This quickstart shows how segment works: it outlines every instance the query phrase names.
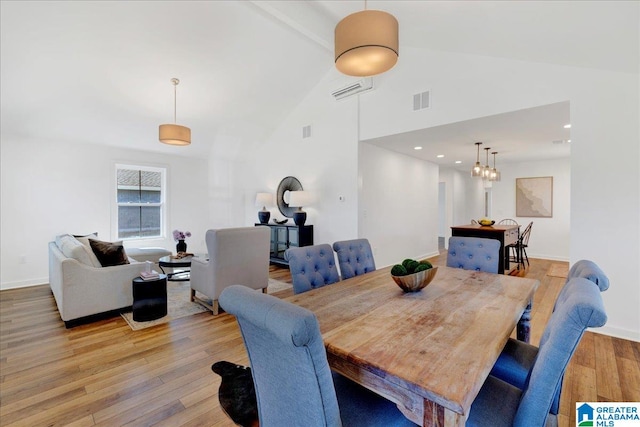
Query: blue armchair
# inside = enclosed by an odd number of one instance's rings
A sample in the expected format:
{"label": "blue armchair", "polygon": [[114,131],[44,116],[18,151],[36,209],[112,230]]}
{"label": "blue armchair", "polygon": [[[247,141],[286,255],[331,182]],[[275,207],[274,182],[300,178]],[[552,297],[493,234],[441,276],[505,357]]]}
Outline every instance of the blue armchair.
{"label": "blue armchair", "polygon": [[393,403],[330,371],[324,346],[317,319],[311,311],[266,294],[261,294],[239,284],[225,289],[220,297],[220,304],[227,312],[236,316],[250,360],[256,393],[260,426],[265,427],[293,426],[308,427],[346,426],[390,427],[397,426],[416,426],[405,418]]}
{"label": "blue armchair", "polygon": [[321,244],[312,246],[296,247],[287,249],[285,253],[285,258],[289,263],[294,293],[297,294],[334,283],[340,280],[332,249],[329,244]]}
{"label": "blue armchair", "polygon": [[369,241],[366,239],[356,239],[352,240],[340,241],[334,243],[333,248],[337,253],[341,276],[343,280],[349,278],[376,270],[373,254]]}
{"label": "blue armchair", "polygon": [[490,426],[495,427],[510,426],[519,427],[552,425],[557,416],[550,413],[557,392],[568,364],[587,327],[600,327],[606,323],[607,317],[599,290],[596,284],[584,278],[572,278],[565,286],[566,290],[558,299],[555,311],[553,312],[541,339],[539,349],[531,370],[522,389],[514,386],[493,376],[489,376],[472,405],[466,427]]}
{"label": "blue armchair", "polygon": [[449,240],[449,245],[447,257],[447,266],[449,267],[480,271],[497,274],[499,265],[499,254],[500,244],[499,240],[482,238],[453,236]]}

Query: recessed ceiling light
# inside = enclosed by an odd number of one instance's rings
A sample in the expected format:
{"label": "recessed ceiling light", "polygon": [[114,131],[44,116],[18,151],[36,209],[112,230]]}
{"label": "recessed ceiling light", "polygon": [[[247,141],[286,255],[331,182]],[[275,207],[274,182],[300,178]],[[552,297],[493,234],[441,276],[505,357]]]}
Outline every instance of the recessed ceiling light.
{"label": "recessed ceiling light", "polygon": [[414,150],[420,150],[424,147],[420,146],[416,146],[415,148],[414,146]]}
{"label": "recessed ceiling light", "polygon": [[456,159],[455,164],[460,164],[463,162],[459,160],[457,160]]}
{"label": "recessed ceiling light", "polygon": [[567,143],[570,143],[571,141],[571,139],[569,139],[568,138]]}
{"label": "recessed ceiling light", "polygon": [[571,124],[568,124],[564,125],[564,128],[567,129],[571,128]]}
{"label": "recessed ceiling light", "polygon": [[438,157],[436,158],[442,158],[446,157],[442,154],[440,154],[436,156]]}

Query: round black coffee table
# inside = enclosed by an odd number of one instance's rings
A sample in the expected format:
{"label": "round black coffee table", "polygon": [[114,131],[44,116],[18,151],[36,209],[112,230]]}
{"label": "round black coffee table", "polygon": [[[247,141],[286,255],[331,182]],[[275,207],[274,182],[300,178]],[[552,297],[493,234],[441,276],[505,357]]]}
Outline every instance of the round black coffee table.
{"label": "round black coffee table", "polygon": [[[183,258],[173,258],[170,255],[159,258],[158,264],[160,268],[167,276],[167,280],[172,281],[186,281],[190,280],[190,273],[191,261],[194,256],[190,256]],[[164,267],[167,267],[173,270],[169,273],[165,272]]]}

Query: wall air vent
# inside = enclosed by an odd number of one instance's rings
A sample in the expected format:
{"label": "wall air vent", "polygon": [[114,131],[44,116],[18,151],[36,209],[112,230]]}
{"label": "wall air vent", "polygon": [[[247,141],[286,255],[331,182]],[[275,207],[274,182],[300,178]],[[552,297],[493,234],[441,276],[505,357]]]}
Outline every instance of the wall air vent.
{"label": "wall air vent", "polygon": [[423,109],[429,108],[430,106],[430,91],[427,91],[413,95],[413,111],[417,111]]}
{"label": "wall air vent", "polygon": [[369,77],[365,78],[341,88],[331,93],[337,101],[344,98],[373,89],[373,78]]}

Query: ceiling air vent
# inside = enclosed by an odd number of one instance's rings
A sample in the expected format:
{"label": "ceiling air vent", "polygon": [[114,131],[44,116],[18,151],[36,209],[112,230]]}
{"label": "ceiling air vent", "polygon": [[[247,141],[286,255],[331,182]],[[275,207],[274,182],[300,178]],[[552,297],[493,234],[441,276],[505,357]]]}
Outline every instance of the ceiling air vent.
{"label": "ceiling air vent", "polygon": [[423,109],[429,108],[430,106],[430,91],[427,91],[413,95],[413,111],[417,111]]}
{"label": "ceiling air vent", "polygon": [[344,98],[373,89],[373,80],[370,76],[369,78],[365,78],[341,88],[331,93],[337,101]]}

